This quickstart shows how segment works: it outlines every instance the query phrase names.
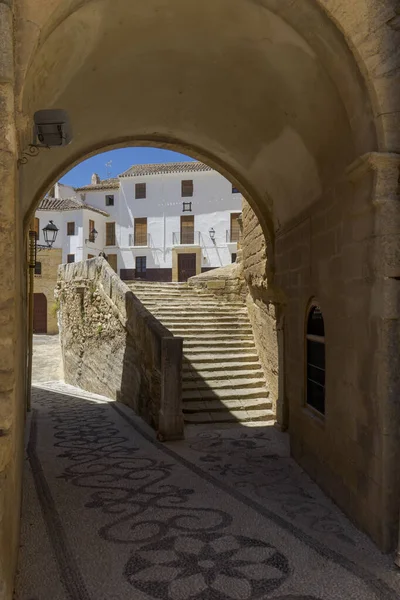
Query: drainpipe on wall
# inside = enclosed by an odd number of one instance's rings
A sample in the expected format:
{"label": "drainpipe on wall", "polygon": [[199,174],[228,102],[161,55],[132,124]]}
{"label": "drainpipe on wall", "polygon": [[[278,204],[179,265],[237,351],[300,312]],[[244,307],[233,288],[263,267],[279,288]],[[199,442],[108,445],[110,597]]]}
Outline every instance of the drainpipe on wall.
{"label": "drainpipe on wall", "polygon": [[29,271],[28,311],[28,349],[27,372],[27,411],[31,411],[31,396],[32,374],[33,348],[33,326],[34,304],[34,271],[36,263],[36,231],[29,231],[29,259],[28,263]]}

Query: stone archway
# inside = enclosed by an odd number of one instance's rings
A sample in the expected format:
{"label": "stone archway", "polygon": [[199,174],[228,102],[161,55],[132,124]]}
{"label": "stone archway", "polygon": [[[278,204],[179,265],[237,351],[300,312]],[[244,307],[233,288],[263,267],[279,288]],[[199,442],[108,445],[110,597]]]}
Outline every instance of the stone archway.
{"label": "stone archway", "polygon": [[[270,243],[268,285],[260,279],[258,301],[269,303],[271,289],[280,288],[285,309],[285,349],[286,393],[291,409],[292,452],[328,492],[385,549],[392,548],[397,530],[399,483],[395,468],[398,457],[397,361],[391,347],[398,334],[397,287],[400,276],[398,242],[399,101],[397,71],[398,15],[392,0],[355,0],[345,11],[337,0],[281,0],[218,0],[193,4],[183,0],[150,0],[146,3],[121,0],[47,0],[38,7],[36,0],[17,0],[0,4],[5,15],[1,25],[5,51],[2,58],[1,119],[0,176],[5,195],[1,261],[7,276],[1,293],[8,375],[4,387],[6,409],[1,443],[2,469],[9,482],[1,492],[7,529],[0,532],[0,553],[10,558],[3,568],[6,589],[10,589],[18,530],[15,508],[19,494],[22,417],[24,346],[22,233],[36,204],[55,179],[83,157],[108,145],[118,147],[133,139],[177,147],[216,166],[248,194]],[[304,314],[309,297],[318,296],[325,308],[327,371],[327,418],[323,424],[309,418],[304,402]],[[68,110],[74,127],[74,143],[64,149],[44,150],[17,169],[17,161],[31,140],[32,117],[35,110],[56,107]]]}

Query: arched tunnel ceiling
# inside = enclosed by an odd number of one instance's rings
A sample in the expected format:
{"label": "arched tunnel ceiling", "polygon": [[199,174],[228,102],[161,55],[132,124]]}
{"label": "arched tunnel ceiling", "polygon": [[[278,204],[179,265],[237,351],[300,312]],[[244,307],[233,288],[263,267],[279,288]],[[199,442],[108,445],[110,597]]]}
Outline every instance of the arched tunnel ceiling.
{"label": "arched tunnel ceiling", "polygon": [[73,126],[74,140],[68,147],[42,152],[21,169],[21,186],[24,212],[28,211],[55,178],[83,156],[106,146],[137,138],[170,142],[177,140],[198,156],[202,154],[231,172],[254,197],[259,214],[272,214],[276,229],[283,225],[320,196],[321,192],[356,158],[376,145],[369,102],[355,63],[340,34],[313,1],[280,4],[287,9],[281,17],[263,5],[280,5],[271,0],[214,0],[195,3],[184,0],[94,0],[87,2],[81,0],[72,14],[54,14],[42,31],[41,40],[26,77],[22,109],[30,117],[38,109],[57,107],[68,110]]}

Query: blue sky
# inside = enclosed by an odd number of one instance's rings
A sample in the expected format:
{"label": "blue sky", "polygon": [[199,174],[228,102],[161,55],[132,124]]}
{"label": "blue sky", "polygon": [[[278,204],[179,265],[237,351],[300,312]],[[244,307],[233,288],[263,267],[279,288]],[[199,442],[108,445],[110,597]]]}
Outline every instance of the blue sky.
{"label": "blue sky", "polygon": [[[115,150],[110,151],[99,154],[82,162],[67,173],[61,180],[61,182],[72,186],[77,187],[89,184],[93,173],[97,173],[102,180],[108,176],[115,177],[127,169],[134,164],[170,162],[193,160],[189,157],[171,151],[145,147],[135,147]],[[112,160],[111,166],[107,167],[105,164]]]}

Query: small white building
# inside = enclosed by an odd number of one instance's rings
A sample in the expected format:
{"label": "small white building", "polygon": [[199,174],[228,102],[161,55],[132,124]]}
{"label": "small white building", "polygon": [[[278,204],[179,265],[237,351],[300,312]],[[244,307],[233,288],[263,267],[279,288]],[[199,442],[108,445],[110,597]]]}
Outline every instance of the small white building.
{"label": "small white building", "polygon": [[[81,260],[105,252],[112,267],[125,280],[138,278],[156,281],[184,281],[190,276],[235,262],[239,235],[238,219],[242,208],[242,196],[226,178],[202,163],[192,161],[160,164],[135,165],[118,177],[101,181],[97,174],[93,174],[91,184],[74,189],[60,184],[55,185],[54,197],[43,200],[35,216],[42,220],[46,210],[43,227],[51,218],[60,230],[56,244],[61,244],[64,262]],[[57,213],[57,200],[61,209]]]}
{"label": "small white building", "polygon": [[[35,214],[35,228],[37,235],[37,244],[44,245],[43,229],[51,220],[59,230],[53,246],[54,249],[58,248],[62,250],[62,262],[76,262],[96,256],[104,249],[105,224],[109,217],[109,213],[85,202],[76,193],[74,188],[57,183],[51,195],[46,196],[41,202]],[[92,235],[95,228],[97,235]]]}

